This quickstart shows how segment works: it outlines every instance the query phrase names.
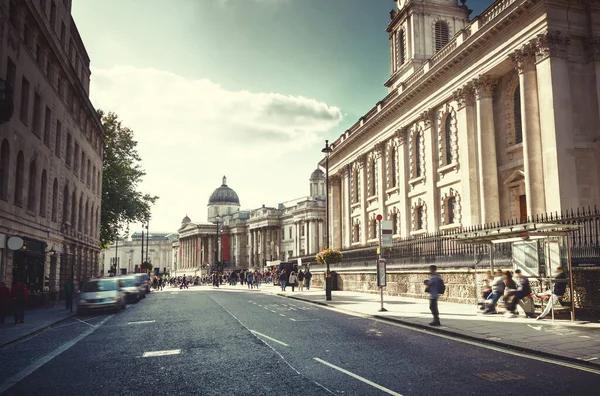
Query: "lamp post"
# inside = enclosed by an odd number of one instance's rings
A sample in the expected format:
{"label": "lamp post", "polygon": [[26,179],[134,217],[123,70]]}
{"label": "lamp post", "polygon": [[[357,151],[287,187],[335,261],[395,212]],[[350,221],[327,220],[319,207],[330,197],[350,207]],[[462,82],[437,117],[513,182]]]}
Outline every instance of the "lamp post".
{"label": "lamp post", "polygon": [[148,214],[148,216],[146,219],[146,257],[145,261],[148,262],[149,262],[149,257],[148,253],[149,247],[149,223],[150,217]]}
{"label": "lamp post", "polygon": [[[326,142],[325,147],[320,151],[326,155],[326,220],[326,228],[325,232],[326,242],[326,247],[328,250],[330,246],[329,242],[329,157],[332,151],[332,148],[329,144],[327,139]],[[326,300],[328,301],[332,299],[331,292],[331,278],[330,267],[328,262],[326,262],[326,276],[325,280]]]}
{"label": "lamp post", "polygon": [[221,218],[221,216],[217,214],[215,217],[216,223],[216,238],[215,245],[216,243],[215,256],[215,264],[216,270],[220,272],[219,259],[220,258],[219,253],[219,230]]}
{"label": "lamp post", "polygon": [[115,226],[114,230],[115,230],[116,237],[115,252],[114,266],[115,266],[114,276],[117,276],[118,262],[118,246],[119,238],[118,231],[118,227]]}

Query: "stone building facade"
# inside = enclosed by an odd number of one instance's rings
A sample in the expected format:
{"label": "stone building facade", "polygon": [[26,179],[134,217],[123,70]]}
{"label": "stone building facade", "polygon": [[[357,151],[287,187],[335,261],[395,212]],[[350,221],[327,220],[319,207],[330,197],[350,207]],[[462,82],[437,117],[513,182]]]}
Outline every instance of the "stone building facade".
{"label": "stone building facade", "polygon": [[170,273],[173,265],[172,242],[177,239],[177,234],[160,232],[158,233],[152,233],[148,236],[142,233],[136,232],[129,237],[119,240],[118,243],[113,243],[101,252],[101,273],[108,276],[114,269],[116,262],[117,274],[123,275],[140,272],[140,263],[147,260],[153,267],[153,274],[157,269],[160,274],[166,273]]}
{"label": "stone building facade", "polygon": [[390,93],[334,142],[329,161],[330,183],[331,243],[334,248],[348,249],[377,243],[377,213],[393,222],[394,238],[410,237],[467,226],[519,219],[600,203],[600,3],[595,1],[497,0],[482,14],[470,20],[470,9],[454,0],[399,0],[387,29],[390,38],[391,76],[385,84]]}
{"label": "stone building facade", "polygon": [[[240,201],[234,190],[227,186],[227,181],[224,177],[222,186],[215,190],[209,199],[208,210],[209,223],[194,223],[187,215],[183,220],[179,231],[179,239],[173,242],[174,274],[179,275],[205,274],[213,270],[263,269],[267,265],[289,260],[293,257],[318,253],[324,246],[325,190],[325,174],[318,168],[310,176],[310,195],[280,204],[276,207],[263,206],[254,210],[240,210]],[[223,263],[216,267],[215,263]]]}
{"label": "stone building facade", "polygon": [[[47,287],[56,292],[72,274],[77,281],[94,276],[98,273],[100,207],[101,203],[103,131],[101,123],[89,98],[90,72],[90,60],[71,14],[71,0],[44,0],[38,1],[0,0],[0,78],[6,81],[13,93],[14,113],[11,119],[0,127],[0,279],[9,283],[16,278],[24,280],[33,292]],[[13,237],[20,237],[24,242],[23,246],[14,250],[8,248],[6,242]]]}

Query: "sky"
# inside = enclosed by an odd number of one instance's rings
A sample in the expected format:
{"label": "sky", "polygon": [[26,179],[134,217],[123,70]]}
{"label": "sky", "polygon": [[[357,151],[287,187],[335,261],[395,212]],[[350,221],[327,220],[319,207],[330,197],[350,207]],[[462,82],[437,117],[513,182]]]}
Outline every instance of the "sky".
{"label": "sky", "polygon": [[[396,6],[392,0],[73,0],[72,13],[91,60],[91,100],[96,108],[117,113],[123,124],[133,129],[146,174],[138,189],[160,197],[152,209],[150,231],[175,232],[180,227],[182,218],[187,215],[195,222],[206,222],[209,195],[220,186],[223,175],[240,198],[242,210],[275,205],[310,194],[308,178],[321,158],[325,139],[333,141],[388,93],[383,84],[389,77],[389,39],[385,29],[390,20],[389,11]],[[490,0],[468,0],[467,5],[473,10],[472,17],[479,14],[494,1]],[[140,224],[131,224],[130,231],[141,231]]]}

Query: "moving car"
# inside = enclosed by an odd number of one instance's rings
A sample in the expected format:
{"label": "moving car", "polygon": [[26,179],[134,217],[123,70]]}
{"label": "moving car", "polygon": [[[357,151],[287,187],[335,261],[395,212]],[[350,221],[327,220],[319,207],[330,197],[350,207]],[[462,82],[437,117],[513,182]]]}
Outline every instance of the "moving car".
{"label": "moving car", "polygon": [[92,311],[111,310],[118,312],[122,309],[126,308],[125,293],[121,288],[123,285],[121,280],[117,278],[101,278],[99,279],[92,279],[84,283],[81,290],[77,304],[77,313],[83,313]]}
{"label": "moving car", "polygon": [[122,290],[125,294],[126,299],[127,303],[137,303],[141,298],[145,298],[146,290],[146,286],[140,283],[139,278],[133,275],[128,276],[122,276],[117,278],[122,282]]}
{"label": "moving car", "polygon": [[137,278],[141,288],[142,288],[142,286],[145,291],[145,293],[141,298],[145,298],[145,294],[151,293],[150,292],[149,281],[149,275],[146,273],[137,273],[133,275]]}

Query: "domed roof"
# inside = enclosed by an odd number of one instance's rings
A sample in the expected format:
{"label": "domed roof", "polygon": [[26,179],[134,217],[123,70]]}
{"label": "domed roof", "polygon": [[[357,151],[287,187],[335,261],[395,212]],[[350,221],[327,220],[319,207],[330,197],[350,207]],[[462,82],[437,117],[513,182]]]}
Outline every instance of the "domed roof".
{"label": "domed roof", "polygon": [[186,215],[182,220],[182,224],[187,224],[191,222],[191,219]]}
{"label": "domed roof", "polygon": [[323,171],[321,169],[317,168],[316,170],[312,172],[310,179],[312,180],[316,179],[320,179],[324,177],[325,176]]}
{"label": "domed roof", "polygon": [[222,204],[227,204],[240,206],[239,198],[237,194],[234,190],[227,186],[227,181],[224,175],[222,185],[214,191],[210,197],[209,201],[209,205]]}

